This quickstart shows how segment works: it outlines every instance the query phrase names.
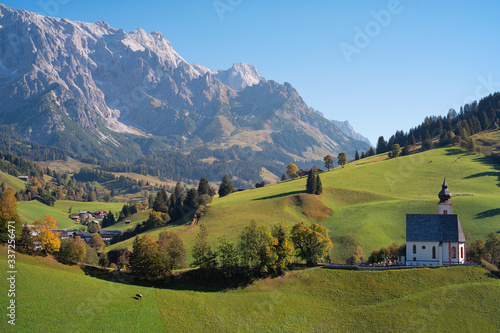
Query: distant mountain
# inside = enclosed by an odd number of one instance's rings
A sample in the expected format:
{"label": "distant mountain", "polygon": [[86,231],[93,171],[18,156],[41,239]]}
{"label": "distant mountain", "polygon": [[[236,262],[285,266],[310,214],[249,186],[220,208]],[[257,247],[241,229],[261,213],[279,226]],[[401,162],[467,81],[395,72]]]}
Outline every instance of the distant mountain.
{"label": "distant mountain", "polygon": [[41,144],[60,147],[81,155],[116,160],[133,161],[141,156],[165,150],[182,149],[186,151],[195,147],[224,148],[234,145],[252,148],[254,152],[266,151],[270,147],[297,161],[318,160],[327,153],[337,153],[344,151],[352,157],[355,150],[367,150],[368,145],[345,134],[334,124],[310,110],[294,88],[288,83],[282,84],[263,78],[255,67],[249,64],[236,64],[226,70],[215,71],[201,65],[189,64],[173,48],[167,39],[159,32],[146,33],[142,28],[126,33],[103,22],[94,23],[76,22],[65,19],[46,17],[23,10],[15,10],[0,4],[0,96],[2,103],[0,110],[0,124],[9,125],[24,137]]}
{"label": "distant mountain", "polygon": [[[371,142],[365,137],[359,133],[355,131],[348,121],[329,120],[338,127],[343,133],[349,137],[366,143],[371,146]],[[319,115],[324,118],[324,114],[318,110],[314,109],[315,108],[310,107],[310,110]]]}
{"label": "distant mountain", "polygon": [[353,127],[351,125],[348,120],[344,121],[332,120],[330,121],[336,126],[345,134],[349,137],[350,137],[357,140],[362,141],[368,144],[369,145],[371,145],[371,142],[365,137],[359,133],[355,131]]}

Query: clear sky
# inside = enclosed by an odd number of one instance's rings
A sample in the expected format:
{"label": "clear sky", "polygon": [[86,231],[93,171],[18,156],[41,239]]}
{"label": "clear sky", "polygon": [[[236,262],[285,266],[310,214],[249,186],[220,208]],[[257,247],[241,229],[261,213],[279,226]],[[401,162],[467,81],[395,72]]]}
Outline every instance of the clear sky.
{"label": "clear sky", "polygon": [[422,122],[426,115],[445,115],[450,108],[458,109],[463,104],[500,90],[500,1],[434,1],[414,0],[354,1],[312,0],[308,1],[258,0],[193,0],[185,1],[71,0],[3,0],[5,5],[37,12],[46,15],[88,22],[105,21],[128,32],[140,27],[149,32],[158,30],[168,39],[179,54],[190,63],[198,63],[215,70],[229,68],[233,63],[246,62],[255,65],[263,76],[281,83],[290,82],[298,91],[308,105],[323,112],[327,119],[349,120],[356,130],[369,138],[374,145],[379,135],[383,135],[386,139],[397,130],[406,131]]}

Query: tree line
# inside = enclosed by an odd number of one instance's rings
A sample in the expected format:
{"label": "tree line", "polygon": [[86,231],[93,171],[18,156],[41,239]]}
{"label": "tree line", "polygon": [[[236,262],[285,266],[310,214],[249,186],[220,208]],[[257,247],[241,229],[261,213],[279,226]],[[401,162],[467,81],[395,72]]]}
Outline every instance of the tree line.
{"label": "tree line", "polygon": [[[221,239],[212,245],[208,240],[208,232],[205,226],[201,224],[192,251],[194,260],[191,266],[199,268],[199,275],[203,278],[209,278],[218,277],[227,279],[252,278],[281,275],[290,267],[297,257],[305,261],[308,266],[313,266],[326,257],[332,246],[327,229],[317,224],[306,226],[304,222],[297,223],[291,229],[283,223],[275,225],[271,228],[266,225],[259,225],[253,220],[241,233],[236,243],[232,243],[225,239]],[[157,241],[148,234],[136,237],[130,257],[130,264],[133,272],[140,280],[157,281],[163,281],[172,275],[172,269],[185,267],[185,252],[182,241],[178,236],[172,233],[164,233]]]}

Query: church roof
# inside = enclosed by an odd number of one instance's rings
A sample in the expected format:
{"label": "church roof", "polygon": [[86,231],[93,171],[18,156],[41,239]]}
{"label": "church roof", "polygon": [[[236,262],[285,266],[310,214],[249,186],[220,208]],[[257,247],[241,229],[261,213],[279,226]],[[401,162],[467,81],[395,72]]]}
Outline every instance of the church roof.
{"label": "church roof", "polygon": [[435,214],[437,215],[413,214],[408,214],[406,217],[406,241],[428,241],[451,242],[465,242],[465,238],[458,216],[453,214],[447,215]]}
{"label": "church roof", "polygon": [[449,200],[452,196],[449,190],[448,191],[448,186],[446,182],[446,180],[445,178],[442,186],[442,190],[439,192],[438,196],[440,199],[441,200],[440,203],[449,202]]}

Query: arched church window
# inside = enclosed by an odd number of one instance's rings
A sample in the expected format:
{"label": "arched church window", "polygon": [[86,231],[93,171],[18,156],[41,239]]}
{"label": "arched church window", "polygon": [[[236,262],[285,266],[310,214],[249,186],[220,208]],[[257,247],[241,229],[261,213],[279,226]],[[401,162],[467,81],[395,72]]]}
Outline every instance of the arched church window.
{"label": "arched church window", "polygon": [[435,259],[436,257],[436,248],[437,247],[433,246],[432,251],[432,258]]}
{"label": "arched church window", "polygon": [[460,257],[463,258],[464,258],[463,247],[461,247],[460,250],[461,250],[460,253],[461,254]]}
{"label": "arched church window", "polygon": [[413,245],[413,253],[416,253],[417,249],[416,245]]}
{"label": "arched church window", "polygon": [[456,247],[452,247],[452,258],[456,258]]}

